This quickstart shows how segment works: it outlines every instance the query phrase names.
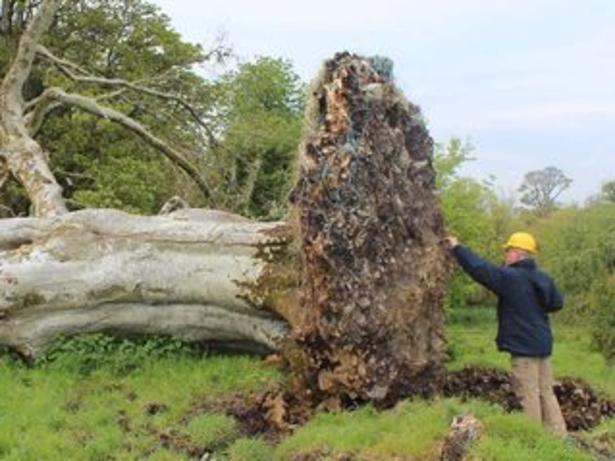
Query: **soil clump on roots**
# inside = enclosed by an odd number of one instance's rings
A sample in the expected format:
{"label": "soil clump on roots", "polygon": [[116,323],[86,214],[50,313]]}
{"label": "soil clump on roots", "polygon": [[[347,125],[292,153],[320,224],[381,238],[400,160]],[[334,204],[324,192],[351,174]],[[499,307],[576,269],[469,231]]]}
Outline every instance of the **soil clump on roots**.
{"label": "soil clump on roots", "polygon": [[435,172],[432,165],[433,145],[419,108],[408,102],[393,82],[391,61],[385,58],[366,58],[347,53],[340,53],[324,64],[322,73],[312,86],[308,106],[308,128],[299,156],[299,177],[291,197],[298,227],[303,269],[300,289],[299,312],[294,327],[295,349],[285,353],[293,371],[318,401],[342,406],[348,401],[371,401],[379,405],[392,405],[403,395],[415,394],[426,396],[440,393],[443,373],[443,299],[450,271],[450,260],[441,245],[444,227],[435,185]]}

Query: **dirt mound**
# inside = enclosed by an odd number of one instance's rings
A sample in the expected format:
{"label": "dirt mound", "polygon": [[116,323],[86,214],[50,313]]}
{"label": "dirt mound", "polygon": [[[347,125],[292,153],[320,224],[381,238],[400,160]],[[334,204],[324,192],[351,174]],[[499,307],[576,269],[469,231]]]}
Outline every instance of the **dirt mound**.
{"label": "dirt mound", "polygon": [[507,411],[520,410],[521,406],[519,401],[514,393],[512,389],[510,374],[502,370],[482,368],[468,367],[460,371],[448,373],[446,378],[446,382],[444,388],[444,395],[447,397],[459,397],[463,399],[479,399],[500,405]]}
{"label": "dirt mound", "polygon": [[206,396],[200,402],[195,402],[188,412],[183,416],[182,420],[185,424],[197,415],[204,413],[223,413],[233,417],[236,421],[240,432],[243,436],[250,437],[259,436],[271,441],[276,442],[296,428],[305,424],[312,416],[317,409],[325,409],[318,406],[309,395],[272,388],[259,393],[247,395],[233,395],[212,397]]}
{"label": "dirt mound", "polygon": [[564,378],[553,387],[563,412],[569,430],[588,430],[598,425],[605,419],[615,416],[615,402],[605,398],[596,393],[588,384],[578,379],[568,378]]}
{"label": "dirt mound", "polygon": [[[444,392],[445,396],[480,399],[498,404],[508,411],[522,408],[512,389],[510,373],[496,369],[473,367],[468,367],[460,371],[449,373],[447,377]],[[562,409],[563,415],[569,431],[588,430],[598,425],[607,418],[615,416],[615,402],[602,396],[581,380],[570,378],[564,378],[555,384],[554,391]]]}
{"label": "dirt mound", "polygon": [[[278,441],[292,431],[308,422],[317,411],[336,411],[357,409],[361,404],[357,402],[345,401],[334,398],[322,401],[317,399],[314,395],[295,386],[293,391],[276,388],[247,396],[239,395],[213,399],[207,398],[193,407],[186,420],[201,412],[223,412],[235,418],[244,436],[260,436],[272,441]],[[499,369],[475,367],[467,367],[461,371],[447,373],[443,396],[483,400],[499,405],[507,411],[521,410],[521,406],[512,389],[510,373]],[[564,378],[556,383],[554,390],[560,404],[569,431],[576,431],[592,429],[608,418],[615,416],[615,402],[601,395],[580,379]]]}
{"label": "dirt mound", "polygon": [[[330,411],[351,410],[359,407],[361,403],[354,401],[345,401],[335,398],[320,400],[310,393],[297,386],[294,390],[274,388],[256,394],[212,398],[208,397],[193,406],[185,418],[186,422],[197,414],[204,412],[218,412],[225,413],[235,418],[242,434],[249,437],[258,436],[276,442],[308,422],[317,411]],[[510,373],[499,369],[475,367],[468,367],[463,370],[447,373],[444,388],[444,396],[483,400],[499,405],[506,411],[521,411],[521,406],[512,389]],[[554,390],[560,404],[569,431],[589,430],[597,426],[606,419],[615,416],[615,402],[601,395],[580,379],[564,378],[556,383]]]}
{"label": "dirt mound", "polygon": [[[304,425],[319,411],[330,411],[351,410],[360,407],[360,402],[336,398],[320,399],[321,394],[312,393],[299,385],[292,386],[292,379],[288,386],[275,386],[253,395],[206,396],[195,402],[181,420],[185,424],[201,413],[224,413],[236,419],[241,435],[248,437],[260,437],[274,444],[278,443],[298,428]],[[480,399],[499,405],[507,411],[521,410],[521,405],[512,390],[510,373],[498,369],[475,367],[468,367],[460,371],[448,373],[445,380],[444,396],[466,399]],[[555,385],[554,390],[559,401],[569,430],[578,431],[591,429],[610,417],[615,416],[615,403],[596,392],[589,385],[578,379],[564,378]],[[150,427],[150,431],[160,440],[161,446],[194,456],[212,452],[217,448],[197,446],[177,431],[160,431]],[[612,442],[608,436],[594,440],[594,435],[579,432],[573,436],[577,446],[600,459],[612,459]],[[313,452],[299,454],[293,461],[313,461],[324,459],[351,461],[355,458],[349,455],[317,450]],[[146,414],[153,415],[166,410],[165,406],[154,402],[145,406]],[[417,398],[421,394],[412,394]]]}

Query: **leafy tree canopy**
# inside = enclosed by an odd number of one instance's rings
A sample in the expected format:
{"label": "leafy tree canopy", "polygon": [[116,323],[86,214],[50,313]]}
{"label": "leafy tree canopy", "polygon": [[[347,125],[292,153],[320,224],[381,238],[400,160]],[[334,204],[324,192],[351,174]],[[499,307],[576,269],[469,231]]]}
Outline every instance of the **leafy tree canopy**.
{"label": "leafy tree canopy", "polygon": [[[268,58],[242,64],[215,81],[204,80],[195,70],[213,60],[224,63],[231,51],[221,43],[209,51],[184,41],[157,7],[142,0],[69,0],[64,3],[42,44],[60,58],[70,63],[75,74],[122,80],[175,97],[170,99],[120,86],[98,85],[76,80],[43,57],[39,58],[24,91],[27,100],[34,98],[50,87],[62,87],[66,92],[90,96],[129,116],[181,151],[211,182],[212,196],[206,199],[178,168],[134,135],[109,122],[61,105],[51,111],[36,138],[51,154],[50,165],[62,187],[71,208],[111,206],[135,212],[156,213],[164,201],[178,194],[192,205],[223,208],[259,216],[279,216],[285,205],[285,194],[288,189],[295,149],[299,139],[304,97],[303,87],[289,62]],[[0,191],[0,198],[5,206],[0,212],[6,216],[28,213],[28,200],[20,186],[13,180]],[[10,33],[3,33],[4,42],[17,43],[20,21],[13,21]],[[5,69],[15,48],[4,47],[0,53],[0,69]],[[1,0],[29,7],[35,3]]]}
{"label": "leafy tree canopy", "polygon": [[601,194],[604,199],[604,200],[615,203],[615,180],[612,180],[607,182],[602,186],[601,190]]}
{"label": "leafy tree canopy", "polygon": [[525,176],[519,191],[521,195],[520,201],[539,216],[545,216],[553,211],[557,208],[557,199],[561,193],[569,187],[572,183],[572,179],[568,178],[559,168],[553,166],[549,166],[541,170],[529,171]]}

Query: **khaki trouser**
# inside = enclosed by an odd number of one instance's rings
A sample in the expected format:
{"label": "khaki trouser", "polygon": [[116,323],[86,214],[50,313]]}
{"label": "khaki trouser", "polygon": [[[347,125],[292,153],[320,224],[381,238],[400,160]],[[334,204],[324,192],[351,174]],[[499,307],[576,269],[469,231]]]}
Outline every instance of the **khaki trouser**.
{"label": "khaki trouser", "polygon": [[555,434],[562,436],[566,435],[566,426],[557,400],[553,391],[553,375],[550,358],[518,357],[512,356],[513,389],[520,400],[526,415],[531,419],[542,424]]}

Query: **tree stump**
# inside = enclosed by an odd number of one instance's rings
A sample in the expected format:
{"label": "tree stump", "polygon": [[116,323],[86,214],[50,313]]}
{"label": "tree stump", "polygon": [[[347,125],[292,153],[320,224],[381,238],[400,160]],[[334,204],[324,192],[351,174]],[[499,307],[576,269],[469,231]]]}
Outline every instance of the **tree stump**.
{"label": "tree stump", "polygon": [[456,416],[452,422],[450,430],[441,448],[440,461],[459,461],[463,460],[471,446],[474,443],[481,437],[485,430],[484,425],[477,418],[472,415],[466,415],[462,416]]}

